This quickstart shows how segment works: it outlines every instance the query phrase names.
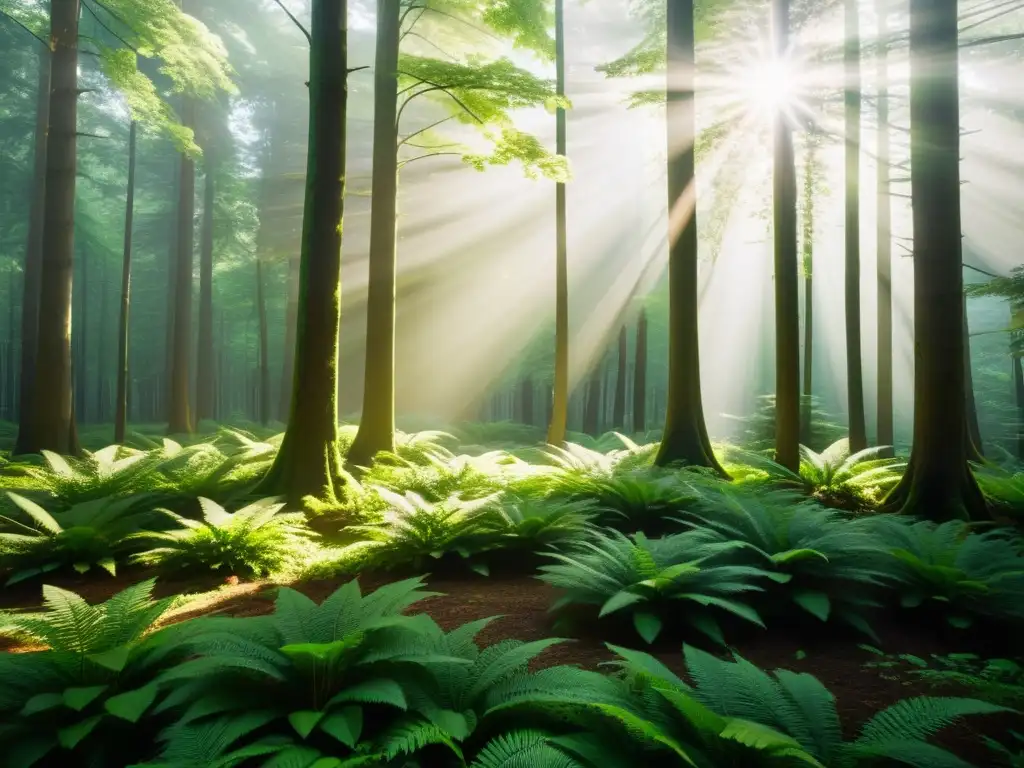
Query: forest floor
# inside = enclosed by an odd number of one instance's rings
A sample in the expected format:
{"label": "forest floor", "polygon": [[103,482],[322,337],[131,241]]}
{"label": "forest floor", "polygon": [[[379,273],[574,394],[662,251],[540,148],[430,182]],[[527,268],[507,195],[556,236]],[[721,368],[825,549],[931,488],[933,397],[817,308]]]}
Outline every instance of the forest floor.
{"label": "forest floor", "polygon": [[[600,629],[592,622],[573,621],[570,630],[547,610],[559,595],[558,590],[528,575],[496,574],[492,577],[440,575],[427,579],[428,590],[442,594],[414,604],[409,613],[427,612],[446,632],[469,621],[497,616],[476,638],[481,647],[506,639],[530,641],[551,637],[567,637],[567,641],[549,648],[531,664],[535,669],[567,663],[592,670],[615,658],[604,642],[635,648],[641,645],[634,632],[602,623]],[[844,733],[849,739],[875,713],[908,696],[938,695],[929,685],[913,677],[864,665],[878,658],[860,646],[862,639],[850,631],[824,625],[791,623],[739,639],[730,649],[765,670],[784,668],[814,675],[835,695]],[[182,596],[160,621],[164,625],[202,616],[244,617],[269,614],[279,586],[290,586],[320,603],[351,577],[285,584],[268,581],[240,582],[207,576],[199,579],[157,582],[155,597]],[[1014,655],[1014,638],[977,632],[955,638],[936,631],[934,627],[883,617],[873,624],[887,653],[912,654],[925,660],[933,655],[970,652],[986,657]],[[980,736],[1001,736],[1024,725],[1020,716],[999,715],[968,719],[938,735],[935,742],[978,766],[993,766],[993,754],[982,742]],[[145,571],[127,570],[116,578],[99,580],[95,575],[53,580],[54,585],[75,591],[92,604],[101,601],[146,577]],[[668,629],[653,645],[643,648],[680,675],[685,675],[680,649],[684,635],[677,630]],[[33,610],[42,604],[38,584],[0,590],[0,610]],[[395,574],[367,573],[358,577],[363,594],[401,577]],[[0,637],[0,653],[38,650]]]}

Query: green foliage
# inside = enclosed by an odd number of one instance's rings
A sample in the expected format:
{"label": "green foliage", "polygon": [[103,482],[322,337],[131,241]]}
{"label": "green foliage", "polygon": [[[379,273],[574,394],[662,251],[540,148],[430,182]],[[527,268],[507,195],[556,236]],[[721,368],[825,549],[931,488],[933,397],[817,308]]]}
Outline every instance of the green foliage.
{"label": "green foliage", "polygon": [[[714,613],[720,612],[763,626],[761,616],[740,597],[746,593],[763,591],[761,580],[785,581],[788,576],[754,566],[735,564],[735,551],[746,546],[743,542],[710,542],[699,532],[688,532],[651,540],[639,533],[628,537],[616,531],[596,532],[590,540],[581,541],[564,553],[550,553],[545,555],[559,562],[541,567],[541,579],[566,592],[552,607],[553,611],[573,604],[600,605],[599,617],[621,612],[631,616],[636,630],[647,643],[653,642],[661,631],[665,616],[678,616],[716,642],[723,642],[722,632]],[[674,601],[682,601],[686,607],[683,613]]]}
{"label": "green foliage", "polygon": [[[938,689],[957,688],[985,701],[1017,709],[1024,707],[1024,669],[1017,662],[1010,659],[985,659],[970,653],[954,653],[946,655],[931,654],[929,660],[907,654],[894,655],[878,653],[882,660],[864,663],[865,668],[884,670],[881,674],[885,679],[899,680],[903,674],[926,682]],[[867,646],[861,646],[873,652],[878,650]]]}
{"label": "green foliage", "polygon": [[580,540],[592,530],[592,523],[597,513],[593,502],[586,500],[579,501],[541,500],[526,498],[506,497],[496,511],[484,520],[485,529],[499,536],[499,545],[503,548],[528,549],[534,550]]}
{"label": "green foliage", "polygon": [[84,458],[63,457],[48,451],[42,452],[45,465],[41,467],[26,467],[24,474],[35,481],[35,486],[46,493],[48,500],[66,506],[104,499],[121,498],[160,489],[159,483],[154,481],[154,473],[162,457],[159,451],[147,452],[112,445],[94,453],[85,452]]}
{"label": "green foliage", "polygon": [[169,605],[170,599],[152,601],[153,580],[127,588],[104,603],[91,606],[76,594],[49,586],[42,588],[47,613],[3,615],[6,632],[46,645],[48,650],[0,655],[0,745],[6,767],[27,768],[50,755],[52,765],[125,765],[146,758],[162,720],[153,713],[162,694],[154,681],[157,675],[182,657],[167,631],[147,634]]}
{"label": "green foliage", "polygon": [[972,468],[979,486],[988,502],[992,505],[995,513],[1016,522],[1024,520],[1024,472],[1015,467],[1008,468],[989,463],[973,464]]}
{"label": "green foliage", "polygon": [[[750,451],[763,452],[774,450],[776,416],[774,395],[764,395],[758,398],[758,406],[751,415],[744,417],[725,414],[742,428],[737,437],[742,446]],[[818,398],[801,395],[801,414],[810,414],[810,428],[802,426],[801,441],[814,450],[823,450],[842,438],[848,432],[835,415],[827,412],[821,407]]]}
{"label": "green foliage", "polygon": [[15,506],[14,516],[0,515],[4,530],[0,531],[0,568],[10,572],[7,585],[71,567],[79,573],[89,572],[95,565],[114,576],[118,561],[131,551],[133,534],[160,518],[161,512],[147,507],[144,498],[100,499],[79,504],[59,513],[51,514],[38,504],[20,495],[8,492],[8,497]]}
{"label": "green foliage", "polygon": [[941,612],[949,624],[955,627],[968,627],[978,616],[1019,623],[1024,617],[1024,556],[1019,538],[1004,530],[993,530],[982,533],[972,532],[969,525],[956,521],[938,525],[925,521],[915,521],[892,516],[879,516],[871,520],[879,534],[891,549],[893,557],[893,576],[898,580],[902,607],[911,609],[927,606]]}
{"label": "green foliage", "polygon": [[233,575],[258,577],[281,571],[298,557],[309,532],[303,525],[304,519],[302,513],[286,513],[282,511],[284,504],[275,503],[275,499],[265,499],[231,513],[209,499],[199,498],[203,521],[195,521],[166,510],[167,515],[181,527],[177,530],[138,533],[130,537],[131,541],[148,549],[132,557],[134,562],[167,570],[222,570]]}

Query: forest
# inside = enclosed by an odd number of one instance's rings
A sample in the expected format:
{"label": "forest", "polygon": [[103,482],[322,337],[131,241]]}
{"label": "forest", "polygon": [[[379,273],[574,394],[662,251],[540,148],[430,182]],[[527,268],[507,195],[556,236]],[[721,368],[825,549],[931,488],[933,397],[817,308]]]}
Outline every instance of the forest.
{"label": "forest", "polygon": [[0,764],[2,768],[1017,768],[1024,764],[1024,448],[1024,0],[0,0]]}

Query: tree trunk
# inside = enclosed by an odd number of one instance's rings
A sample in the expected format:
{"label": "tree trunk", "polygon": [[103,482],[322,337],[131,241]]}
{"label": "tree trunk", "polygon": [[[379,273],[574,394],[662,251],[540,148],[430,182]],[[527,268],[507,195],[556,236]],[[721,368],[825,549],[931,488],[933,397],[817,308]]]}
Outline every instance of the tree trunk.
{"label": "tree trunk", "polygon": [[646,433],[646,401],[647,387],[646,383],[648,338],[648,321],[645,309],[641,309],[638,317],[636,339],[633,393],[633,420],[632,429],[635,434]]}
{"label": "tree trunk", "polygon": [[285,319],[285,335],[282,353],[282,368],[281,389],[279,402],[278,417],[282,421],[286,420],[291,397],[291,389],[295,348],[296,329],[298,310],[299,284],[299,259],[294,257],[288,259],[288,295]]}
{"label": "tree trunk", "polygon": [[349,465],[368,467],[379,451],[394,451],[395,390],[395,331],[397,168],[398,127],[397,122],[398,68],[401,4],[395,0],[378,0],[376,53],[374,71],[374,134],[366,345],[363,401],[359,427],[347,458]]}
{"label": "tree trunk", "polygon": [[4,385],[5,391],[4,416],[6,420],[13,420],[16,407],[16,379],[15,375],[16,343],[16,297],[16,287],[15,272],[12,265],[7,274],[8,316],[8,334],[5,367],[6,367]]}
{"label": "tree trunk", "polygon": [[[797,255],[797,200],[792,128],[783,110],[779,110],[775,117],[773,162],[776,360],[776,445],[775,460],[792,471],[799,470],[800,370],[798,266]],[[773,35],[775,56],[787,56],[789,43],[789,0],[773,0]]]}
{"label": "tree trunk", "polygon": [[215,185],[214,165],[210,156],[210,150],[208,147],[205,159],[204,202],[200,260],[200,295],[198,341],[197,372],[196,426],[201,420],[213,418],[214,404],[214,387],[213,292],[212,287],[213,271]]}
{"label": "tree trunk", "polygon": [[[171,227],[167,260],[167,267],[164,366],[164,374],[163,379],[156,391],[163,418],[170,420],[170,383],[172,379],[174,351],[176,285],[179,223],[176,215],[169,215]],[[177,155],[173,183],[173,198],[175,206],[180,196],[181,165],[184,161],[181,155]]]}
{"label": "tree trunk", "polygon": [[586,391],[583,420],[583,432],[596,438],[601,434],[600,427],[600,422],[603,376],[604,359],[603,357],[594,364]]}
{"label": "tree trunk", "polygon": [[72,331],[72,341],[78,340],[77,354],[72,381],[76,418],[88,421],[86,401],[87,387],[87,367],[89,312],[89,293],[88,280],[89,256],[88,249],[83,245],[81,249],[81,269],[80,314],[81,326],[77,334]]}
{"label": "tree trunk", "polygon": [[[567,244],[566,185],[559,181],[556,185],[556,212],[555,351],[552,414],[548,425],[547,444],[559,446],[565,442],[568,418],[569,396],[569,322]],[[564,0],[554,0],[555,14],[556,93],[564,98],[566,90]],[[567,142],[567,123],[565,110],[559,107],[556,111],[556,154],[561,157],[566,156]]]}
{"label": "tree trunk", "polygon": [[956,0],[910,0],[910,55],[911,175],[914,232],[915,392],[913,448],[906,473],[887,498],[887,507],[937,520],[982,518],[987,506],[968,465],[965,405],[962,250],[959,164],[960,148],[958,60],[958,20]]}
{"label": "tree trunk", "polygon": [[1017,458],[1024,461],[1024,370],[1020,356],[1011,350],[1012,378],[1014,399],[1017,410],[1016,439]]}
{"label": "tree trunk", "polygon": [[313,0],[312,7],[309,82],[310,113],[305,202],[301,257],[299,307],[292,398],[288,427],[273,466],[261,485],[260,493],[285,494],[293,504],[310,494],[336,504],[336,488],[342,481],[342,462],[337,442],[338,345],[340,320],[341,229],[343,224],[347,98],[347,0]]}
{"label": "tree trunk", "polygon": [[33,425],[36,364],[38,341],[38,324],[46,195],[47,152],[51,91],[51,51],[40,46],[38,56],[39,65],[34,146],[32,196],[24,265],[21,314],[21,334],[19,400],[19,432],[14,451],[15,455],[31,452],[38,441]]}
{"label": "tree trunk", "polygon": [[694,0],[668,0],[667,11],[667,112],[669,247],[669,372],[665,427],[655,464],[661,466],[677,463],[708,467],[725,476],[712,450],[704,419],[699,366],[698,299],[698,239],[696,205],[695,150],[692,137],[696,136],[694,99],[695,59]]}
{"label": "tree trunk", "polygon": [[967,456],[969,460],[979,462],[984,459],[984,448],[980,428],[973,384],[973,375],[970,345],[970,336],[967,309],[967,299],[963,296],[962,303],[963,347],[964,383],[966,400],[965,407],[967,446]]}
{"label": "tree trunk", "polygon": [[51,84],[40,280],[39,306],[46,310],[38,312],[36,374],[31,385],[33,390],[30,434],[19,445],[23,452],[36,452],[46,449],[63,454],[71,453],[76,447],[72,441],[73,402],[72,389],[71,334],[76,169],[78,74],[77,46],[79,11],[79,0],[51,0]]}
{"label": "tree trunk", "polygon": [[813,137],[808,141],[804,185],[803,252],[804,296],[804,355],[803,366],[801,430],[801,443],[812,446],[813,424],[813,382],[814,294],[813,287],[814,227],[816,156],[816,147]]}
{"label": "tree trunk", "polygon": [[131,265],[134,207],[137,130],[136,122],[132,121],[130,127],[128,177],[120,299],[120,308],[118,332],[117,386],[115,420],[115,443],[124,443],[128,416],[128,365]]}
{"label": "tree trunk", "polygon": [[[191,348],[191,320],[192,314],[195,166],[194,160],[183,154],[180,159],[177,223],[177,249],[174,274],[175,292],[171,376],[168,384],[169,396],[168,434],[192,433],[193,427],[190,406],[190,377],[189,360]],[[182,124],[187,127],[195,126],[195,102],[191,97],[183,96]]]}
{"label": "tree trunk", "polygon": [[616,374],[612,420],[613,428],[620,431],[625,431],[625,416],[627,373],[627,361],[628,351],[626,327],[624,323],[620,329],[618,341],[617,370]]}
{"label": "tree trunk", "polygon": [[96,359],[97,371],[95,381],[95,409],[94,418],[97,423],[106,423],[106,389],[104,385],[106,374],[106,336],[108,305],[108,287],[106,273],[106,263],[104,259],[99,262],[100,270],[99,274],[100,308],[99,327],[97,337],[97,344]]}
{"label": "tree trunk", "polygon": [[847,384],[850,451],[857,452],[867,447],[861,343],[860,274],[860,143],[861,127],[861,90],[859,0],[845,0],[845,42],[844,46],[845,80],[844,98],[845,104],[846,191],[845,196],[845,297]]}
{"label": "tree trunk", "polygon": [[258,407],[259,420],[262,425],[268,424],[270,419],[270,385],[268,343],[268,327],[262,257],[258,254],[256,260],[256,294],[259,329],[259,396]]}
{"label": "tree trunk", "polygon": [[534,383],[531,375],[528,374],[522,378],[520,385],[520,406],[522,414],[522,423],[532,426],[534,423]]}
{"label": "tree trunk", "polygon": [[[888,45],[890,36],[887,16],[889,0],[878,0],[878,51],[877,70],[878,88],[877,121],[878,125],[877,142],[878,187],[877,194],[877,289],[878,297],[877,320],[877,445],[891,447],[894,443],[893,373],[891,257],[891,231],[890,164]],[[893,455],[891,449],[886,454]]]}

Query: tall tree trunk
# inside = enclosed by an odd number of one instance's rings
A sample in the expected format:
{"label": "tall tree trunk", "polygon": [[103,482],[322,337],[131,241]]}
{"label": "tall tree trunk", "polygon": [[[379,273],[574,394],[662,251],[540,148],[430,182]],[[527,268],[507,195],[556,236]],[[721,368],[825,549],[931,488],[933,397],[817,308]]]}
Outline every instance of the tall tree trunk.
{"label": "tall tree trunk", "polygon": [[[169,235],[169,245],[167,257],[167,269],[164,362],[163,380],[157,390],[159,405],[165,419],[170,420],[170,384],[173,373],[177,268],[179,223],[177,215],[170,215],[171,231]],[[183,157],[178,155],[174,166],[173,197],[176,206],[180,195],[181,165],[184,161]]]}
{"label": "tall tree trunk", "polygon": [[[565,442],[568,418],[569,398],[569,330],[566,185],[559,181],[556,185],[556,198],[555,329],[555,352],[552,412],[548,427],[547,444],[559,446]],[[566,90],[564,0],[555,0],[555,31],[556,93],[564,98]],[[556,111],[556,154],[564,158],[567,148],[567,122],[565,109],[559,107]]]}
{"label": "tall tree trunk", "polygon": [[5,379],[4,383],[6,395],[4,414],[6,420],[13,420],[16,407],[16,381],[15,370],[16,348],[16,289],[15,272],[13,268],[9,268],[7,273],[8,317],[8,331]]}
{"label": "tall tree trunk", "polygon": [[117,385],[115,421],[115,443],[124,443],[128,416],[128,368],[131,262],[133,229],[135,181],[137,130],[137,123],[133,120],[130,124],[128,177],[121,283],[118,340]]}
{"label": "tall tree trunk", "polygon": [[1024,370],[1020,355],[1011,350],[1012,377],[1014,398],[1017,411],[1016,436],[1016,450],[1018,459],[1024,460]]}
{"label": "tall tree trunk", "polygon": [[345,155],[347,99],[347,0],[312,0],[309,82],[310,111],[306,185],[301,257],[299,308],[291,409],[283,441],[272,468],[259,488],[263,493],[286,494],[292,504],[311,494],[329,502],[336,501],[336,488],[342,481],[342,461],[337,442],[338,345],[340,321],[341,239],[344,207]]}
{"label": "tall tree trunk", "polygon": [[[797,200],[792,128],[784,111],[780,109],[775,117],[773,162],[776,356],[776,445],[775,460],[793,471],[799,470],[800,370],[798,265],[797,254]],[[788,55],[789,39],[789,0],[773,0],[773,38],[775,55],[780,58]]]}
{"label": "tall tree trunk", "polygon": [[815,180],[817,156],[814,138],[809,137],[805,167],[803,211],[803,233],[804,317],[804,351],[802,388],[801,443],[812,447],[813,423],[813,355],[814,327],[814,283],[813,278],[814,242]]}
{"label": "tall tree trunk", "polygon": [[285,318],[285,335],[282,353],[282,370],[281,387],[277,417],[281,420],[286,420],[291,397],[291,389],[295,348],[295,331],[297,322],[299,291],[299,260],[296,256],[288,259],[288,294]]}
{"label": "tall tree trunk", "polygon": [[712,450],[703,414],[699,360],[698,309],[698,238],[696,212],[695,148],[696,127],[694,101],[695,59],[694,0],[667,0],[667,112],[669,247],[669,371],[665,427],[655,464],[661,466],[677,463],[708,467],[725,476]]}
{"label": "tall tree trunk", "polygon": [[376,51],[374,71],[374,107],[372,195],[364,387],[362,408],[358,431],[346,459],[351,466],[368,466],[379,451],[394,451],[395,389],[395,335],[397,167],[398,129],[397,123],[398,68],[401,4],[395,0],[378,0]]}
{"label": "tall tree trunk", "polygon": [[264,425],[268,424],[270,419],[270,382],[268,346],[269,348],[267,314],[263,268],[263,259],[257,254],[256,265],[256,291],[259,333],[259,422]]}
{"label": "tall tree trunk", "polygon": [[77,45],[79,12],[79,0],[51,0],[51,84],[40,283],[39,306],[46,308],[38,314],[36,373],[33,382],[31,432],[20,446],[25,453],[47,449],[64,455],[77,447],[72,443],[73,402],[72,389],[71,335],[77,130],[78,69]]}
{"label": "tall tree trunk", "polygon": [[633,392],[633,420],[632,429],[635,434],[645,433],[647,429],[646,416],[647,405],[646,401],[647,387],[646,381],[647,367],[648,333],[648,321],[645,309],[641,309],[639,315],[637,324]]}
{"label": "tall tree trunk", "polygon": [[603,357],[594,363],[586,390],[583,419],[583,432],[597,438],[601,433],[601,426],[600,422],[604,361]]}
{"label": "tall tree trunk", "polygon": [[33,425],[36,364],[43,238],[45,217],[47,163],[47,150],[51,92],[51,53],[49,48],[38,47],[38,79],[34,144],[32,196],[24,263],[22,292],[19,400],[19,432],[14,451],[15,455],[31,452],[38,441]]}
{"label": "tall tree trunk", "polygon": [[845,297],[847,384],[850,451],[857,452],[867,447],[861,343],[860,272],[860,169],[861,103],[861,89],[859,0],[845,0],[845,42],[844,46],[845,80],[844,98],[845,104],[846,191],[845,196]]}
{"label": "tall tree trunk", "polygon": [[[888,49],[890,37],[888,21],[888,0],[877,0],[878,30],[878,48],[877,71],[878,86],[877,109],[877,155],[878,177],[877,204],[877,291],[878,297],[877,320],[877,445],[891,447],[894,443],[893,371],[891,258],[891,233],[890,162]],[[891,449],[885,452],[892,455]]]}
{"label": "tall tree trunk", "polygon": [[967,309],[967,300],[965,295],[962,300],[963,356],[964,373],[966,432],[968,442],[967,447],[967,458],[972,461],[982,461],[984,457],[984,448],[981,434],[973,383],[973,375],[970,342],[970,336]]}
{"label": "tall tree trunk", "polygon": [[79,301],[81,326],[77,335],[73,331],[72,342],[77,338],[77,355],[72,380],[75,403],[76,418],[88,422],[86,401],[87,387],[87,379],[89,308],[89,288],[88,283],[89,255],[88,250],[83,243],[81,250],[81,288]]}
{"label": "tall tree trunk", "polygon": [[100,260],[99,267],[100,313],[97,340],[96,362],[97,370],[95,381],[95,409],[94,418],[97,423],[104,423],[106,419],[106,390],[105,386],[106,374],[106,337],[108,302],[108,289],[105,260]]}
{"label": "tall tree trunk", "polygon": [[[171,374],[168,384],[169,405],[168,434],[192,433],[193,427],[190,405],[190,367],[192,302],[195,188],[195,164],[192,158],[182,154],[180,160],[177,219],[177,249],[174,274],[175,296],[173,319],[173,334]],[[185,95],[182,108],[182,124],[192,128],[195,123],[195,101]]]}
{"label": "tall tree trunk", "polygon": [[915,397],[913,446],[907,472],[888,497],[886,507],[912,513],[937,521],[980,518],[986,514],[986,504],[968,464],[965,404],[962,252],[959,160],[960,152],[958,60],[958,17],[956,0],[910,0],[910,57],[911,175],[914,229]]}
{"label": "tall tree trunk", "polygon": [[204,202],[200,258],[200,289],[197,370],[196,422],[213,417],[214,399],[213,376],[214,368],[213,319],[213,292],[212,288],[213,272],[215,181],[214,164],[211,158],[211,149],[207,148],[205,159]]}
{"label": "tall tree trunk", "polygon": [[532,426],[534,423],[534,383],[531,375],[527,374],[522,379],[520,383],[520,401],[521,417],[522,423]]}
{"label": "tall tree trunk", "polygon": [[625,426],[625,415],[627,376],[627,362],[628,348],[626,327],[624,323],[620,329],[618,340],[617,363],[612,420],[614,429],[624,432]]}

